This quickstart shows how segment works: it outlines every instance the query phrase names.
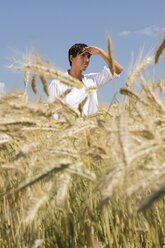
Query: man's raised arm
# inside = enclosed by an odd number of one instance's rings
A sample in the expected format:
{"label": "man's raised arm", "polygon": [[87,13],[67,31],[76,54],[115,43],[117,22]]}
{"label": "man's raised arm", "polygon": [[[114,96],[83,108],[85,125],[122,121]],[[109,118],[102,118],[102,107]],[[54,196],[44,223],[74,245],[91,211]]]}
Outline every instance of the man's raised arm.
{"label": "man's raised arm", "polygon": [[[88,46],[90,47],[85,47],[83,50],[83,52],[87,52],[94,55],[100,55],[104,60],[109,67],[109,57],[107,53],[102,49],[94,46]],[[113,60],[114,64],[115,72],[116,74],[120,74],[122,72],[123,68],[115,59]]]}

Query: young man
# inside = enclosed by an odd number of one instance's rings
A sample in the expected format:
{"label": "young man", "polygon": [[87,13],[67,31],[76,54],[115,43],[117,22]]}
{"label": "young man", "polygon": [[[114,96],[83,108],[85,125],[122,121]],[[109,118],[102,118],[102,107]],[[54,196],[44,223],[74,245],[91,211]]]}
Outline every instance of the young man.
{"label": "young man", "polygon": [[[100,87],[107,83],[114,78],[118,78],[120,73],[122,72],[123,68],[115,59],[114,62],[114,66],[115,72],[113,76],[109,68],[109,62],[108,55],[103,49],[93,46],[88,46],[85,44],[79,43],[74,45],[69,49],[68,56],[71,68],[66,72],[80,81],[80,86],[77,88],[73,87],[71,91],[65,98],[65,102],[74,108],[78,108],[79,104],[86,98],[86,101],[83,107],[82,115],[86,115],[86,116],[91,114],[96,113],[97,109],[98,100],[97,99],[97,95],[96,91],[89,93],[86,88],[93,87]],[[90,55],[100,55],[104,60],[107,65],[108,66],[104,66],[103,70],[98,73],[82,74],[82,72],[86,70],[90,61]],[[52,102],[69,88],[72,88],[56,80],[52,80],[52,81],[49,87],[49,97],[48,102]],[[55,115],[55,119],[58,119],[57,115]]]}

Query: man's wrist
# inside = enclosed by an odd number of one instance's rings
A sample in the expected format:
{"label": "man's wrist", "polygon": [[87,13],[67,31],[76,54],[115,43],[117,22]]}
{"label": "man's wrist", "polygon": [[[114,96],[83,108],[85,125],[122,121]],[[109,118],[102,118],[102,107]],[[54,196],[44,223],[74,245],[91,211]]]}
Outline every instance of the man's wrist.
{"label": "man's wrist", "polygon": [[105,51],[104,50],[100,48],[99,51],[99,55],[104,55],[105,53]]}

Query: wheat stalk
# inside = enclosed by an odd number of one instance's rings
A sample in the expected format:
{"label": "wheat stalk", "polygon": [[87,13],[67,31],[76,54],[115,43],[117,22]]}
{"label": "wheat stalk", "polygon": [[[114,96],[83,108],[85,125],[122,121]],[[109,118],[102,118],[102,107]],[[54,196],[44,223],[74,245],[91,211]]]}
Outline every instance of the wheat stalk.
{"label": "wheat stalk", "polygon": [[37,198],[37,203],[34,205],[32,207],[29,211],[28,215],[27,216],[24,221],[25,224],[27,225],[31,224],[35,217],[40,207],[47,201],[48,197],[49,196],[45,195],[43,196],[38,200]]}
{"label": "wheat stalk", "polygon": [[36,63],[42,66],[44,66],[44,62],[43,61],[36,52],[35,55]]}
{"label": "wheat stalk", "polygon": [[153,104],[151,105],[153,106],[155,105],[156,107],[164,113],[165,113],[165,106],[160,99],[147,84],[146,84],[144,79],[142,79],[141,82],[141,84],[146,94],[146,95],[150,101],[152,101]]}
{"label": "wheat stalk", "polygon": [[83,100],[78,106],[78,110],[80,111],[80,115],[82,116],[83,108],[85,104],[88,99],[88,96],[86,96]]}
{"label": "wheat stalk", "polygon": [[136,65],[131,74],[130,74],[126,83],[127,87],[131,87],[132,86],[134,82],[140,74],[142,70],[144,70],[150,63],[151,65],[152,59],[153,58],[149,57],[145,59],[141,62],[142,63]]}
{"label": "wheat stalk", "polygon": [[32,248],[36,248],[41,247],[41,246],[44,242],[44,240],[42,239],[36,239],[32,247]]}
{"label": "wheat stalk", "polygon": [[88,87],[84,90],[88,93],[96,92],[98,88],[97,86],[90,86],[92,87]]}
{"label": "wheat stalk", "polygon": [[155,56],[155,64],[157,64],[160,58],[160,57],[164,51],[165,49],[165,38],[157,50]]}
{"label": "wheat stalk", "polygon": [[26,88],[29,80],[30,72],[30,70],[29,69],[25,67],[24,74],[24,84]]}
{"label": "wheat stalk", "polygon": [[105,206],[103,205],[107,204],[108,201],[112,195],[113,192],[116,187],[119,187],[120,184],[122,184],[123,176],[123,170],[121,169],[119,170],[116,171],[116,172],[110,180],[110,181],[106,188],[104,189],[102,197],[100,203],[101,206]]}
{"label": "wheat stalk", "polygon": [[76,163],[76,164],[75,166],[71,166],[67,169],[66,170],[66,171],[71,173],[73,174],[80,175],[80,176],[92,181],[93,181],[97,178],[96,177],[95,173],[92,172],[84,168],[82,168],[82,163]]}
{"label": "wheat stalk", "polygon": [[131,163],[135,160],[140,158],[143,159],[141,158],[146,157],[146,155],[151,153],[152,152],[153,152],[157,151],[162,148],[162,145],[158,145],[154,142],[151,143],[152,146],[148,146],[151,144],[148,143],[147,145],[146,143],[144,147],[143,145],[141,150],[136,150],[136,148],[134,152],[129,158],[129,162]]}
{"label": "wheat stalk", "polygon": [[88,123],[84,125],[85,126],[75,128],[72,130],[68,132],[68,136],[72,136],[74,134],[80,133],[81,132],[87,129],[88,129],[88,130],[92,128],[96,128],[96,124],[92,123]]}
{"label": "wheat stalk", "polygon": [[157,189],[157,190],[144,200],[138,210],[139,211],[143,211],[150,207],[155,201],[162,197],[165,193],[165,184],[162,185],[162,186]]}
{"label": "wheat stalk", "polygon": [[25,67],[34,73],[38,75],[43,76],[47,78],[54,79],[56,79],[69,86],[79,87],[78,86],[80,85],[80,81],[77,79],[61,71],[50,68],[47,68],[47,67],[32,63],[29,63],[25,64]]}
{"label": "wheat stalk", "polygon": [[165,164],[163,164],[159,166],[154,166],[155,170],[146,177],[144,178],[146,179],[139,180],[137,184],[135,185],[130,186],[132,187],[127,188],[126,193],[128,196],[129,197],[134,195],[139,192],[142,192],[142,190],[146,189],[151,185],[152,185],[153,180],[155,184],[159,179],[160,179],[165,172]]}
{"label": "wheat stalk", "polygon": [[119,117],[119,138],[120,142],[123,152],[123,159],[127,166],[129,163],[129,151],[128,149],[129,141],[128,124],[128,114],[127,116],[126,112],[122,112]]}
{"label": "wheat stalk", "polygon": [[70,113],[74,115],[75,117],[79,117],[80,115],[78,110],[76,109],[74,109],[67,104],[60,98],[57,97],[55,100],[56,102],[61,104],[61,105],[65,110],[65,111]]}
{"label": "wheat stalk", "polygon": [[61,204],[65,199],[67,195],[68,191],[71,178],[71,175],[67,173],[64,173],[60,175],[58,179],[57,186],[58,190],[56,196],[56,202],[57,206],[61,205]]}
{"label": "wheat stalk", "polygon": [[100,202],[100,206],[104,206],[107,203],[111,196],[114,191],[115,187],[119,186],[119,184],[122,184],[123,175],[124,169],[123,171],[124,165],[124,164],[122,161],[121,163],[115,164],[112,168],[108,169],[98,181],[94,189],[94,193],[101,191],[102,193],[101,201]]}
{"label": "wheat stalk", "polygon": [[34,93],[37,94],[37,86],[36,81],[36,77],[35,73],[32,77],[31,86]]}
{"label": "wheat stalk", "polygon": [[[12,137],[4,133],[0,133],[0,144],[2,144],[10,142],[12,139]],[[6,123],[3,124],[6,125]]]}
{"label": "wheat stalk", "polygon": [[70,164],[63,164],[58,167],[57,166],[57,165],[52,168],[48,168],[45,170],[32,177],[33,178],[28,178],[24,181],[18,185],[18,187],[14,189],[10,189],[5,192],[1,194],[0,193],[1,198],[3,195],[9,195],[15,192],[21,191],[22,190],[36,183],[44,178],[48,177],[53,174],[55,174],[61,171],[66,169],[69,165]]}
{"label": "wheat stalk", "polygon": [[128,96],[140,101],[142,104],[143,102],[143,104],[148,106],[149,104],[146,100],[146,99],[136,92],[129,88],[121,88],[120,91],[120,93],[124,95],[128,95]]}
{"label": "wheat stalk", "polygon": [[72,90],[72,88],[67,89],[64,93],[63,93],[58,97],[62,99],[65,98]]}
{"label": "wheat stalk", "polygon": [[108,56],[109,64],[109,68],[112,74],[113,76],[115,72],[115,70],[114,63],[112,51],[111,42],[111,40],[108,36]]}
{"label": "wheat stalk", "polygon": [[19,167],[18,169],[18,166],[16,166],[5,164],[0,164],[0,169],[11,170],[17,170],[23,174],[23,169],[22,171]]}
{"label": "wheat stalk", "polygon": [[43,87],[45,92],[47,96],[49,96],[48,83],[47,79],[42,75],[41,74],[40,78],[42,82],[44,87]]}
{"label": "wheat stalk", "polygon": [[165,92],[165,80],[163,79],[159,79],[158,85],[160,90],[160,92]]}

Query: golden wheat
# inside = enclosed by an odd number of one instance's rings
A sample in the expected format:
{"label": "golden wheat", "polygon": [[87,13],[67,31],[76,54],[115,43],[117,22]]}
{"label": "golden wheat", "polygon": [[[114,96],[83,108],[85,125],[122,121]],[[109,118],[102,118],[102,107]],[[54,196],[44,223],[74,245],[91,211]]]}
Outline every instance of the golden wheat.
{"label": "golden wheat", "polygon": [[[39,246],[48,247],[124,247],[139,247],[143,246],[152,247],[163,247],[165,234],[164,217],[164,202],[163,198],[159,202],[149,201],[151,208],[138,215],[136,211],[147,195],[163,197],[160,185],[164,183],[165,171],[165,124],[163,103],[147,83],[143,81],[141,94],[127,88],[121,89],[121,93],[126,94],[130,100],[125,105],[113,102],[108,106],[98,106],[98,112],[94,115],[82,117],[78,109],[73,109],[63,101],[71,89],[65,92],[52,103],[44,102],[33,103],[24,101],[24,93],[19,92],[0,98],[0,132],[1,136],[0,151],[0,166],[1,170],[0,179],[1,196],[0,201],[1,220],[0,225],[0,243],[2,247],[35,247]],[[54,69],[48,68],[40,58],[33,60],[28,59],[25,64],[24,70],[28,64],[29,68],[31,75],[43,76],[46,80],[54,74]],[[57,112],[61,118],[57,122],[52,115]],[[152,213],[152,217],[148,218],[148,213]],[[59,78],[65,76],[60,74]]]}
{"label": "golden wheat", "polygon": [[112,51],[111,42],[111,40],[108,36],[108,49],[109,63],[109,68],[112,74],[113,76],[115,72],[115,70],[114,63]]}
{"label": "golden wheat", "polygon": [[160,185],[162,186],[160,187],[146,199],[142,202],[140,207],[139,207],[138,211],[143,211],[150,207],[151,207],[152,204],[161,197],[165,194],[165,184],[162,184],[164,185]]}
{"label": "golden wheat", "polygon": [[86,96],[80,104],[79,102],[78,109],[80,112],[81,117],[83,113],[83,108],[85,104],[88,99],[88,96]]}
{"label": "golden wheat", "polygon": [[97,86],[93,86],[85,88],[85,91],[88,93],[96,92],[98,88]]}
{"label": "golden wheat", "polygon": [[56,79],[69,86],[74,86],[76,87],[80,85],[80,81],[69,75],[61,71],[50,68],[49,68],[36,64],[29,63],[25,65],[29,70],[36,74],[40,75],[41,76],[45,76],[46,78],[55,79]]}
{"label": "golden wheat", "polygon": [[72,91],[72,88],[68,88],[70,89],[67,89],[64,93],[59,96],[59,98],[63,99],[64,98]]}
{"label": "golden wheat", "polygon": [[158,86],[160,90],[160,92],[165,92],[165,80],[163,79],[159,79]]}
{"label": "golden wheat", "polygon": [[129,139],[128,124],[128,117],[127,113],[123,111],[120,115],[119,118],[119,136],[120,142],[123,152],[123,159],[127,166],[129,163],[129,151],[128,147],[129,143]]}
{"label": "golden wheat", "polygon": [[28,68],[25,68],[24,73],[24,84],[26,88],[29,80],[30,72],[30,70]]}
{"label": "golden wheat", "polygon": [[164,51],[165,47],[165,38],[157,50],[155,56],[155,64],[157,64],[160,58],[160,57]]}
{"label": "golden wheat", "polygon": [[56,199],[55,199],[57,206],[63,205],[62,204],[66,198],[69,190],[69,186],[71,179],[71,175],[67,173],[62,173],[64,174],[59,175],[58,182],[57,180],[58,190],[56,195]]}
{"label": "golden wheat", "polygon": [[32,77],[31,86],[34,93],[37,94],[37,86],[36,81],[36,77],[35,73]]}
{"label": "golden wheat", "polygon": [[150,64],[151,64],[153,60],[151,57],[147,57],[149,58],[144,59],[141,63],[136,65],[131,73],[128,78],[126,83],[127,87],[131,87],[135,81],[142,71],[143,70]]}
{"label": "golden wheat", "polygon": [[25,224],[25,225],[29,226],[27,225],[31,224],[36,216],[37,213],[40,207],[47,201],[48,197],[49,196],[45,195],[43,196],[39,199],[37,199],[37,203],[33,205],[32,209],[29,210],[27,215],[25,219],[23,220]]}
{"label": "golden wheat", "polygon": [[40,78],[42,82],[44,87],[43,88],[47,96],[49,96],[48,83],[47,79],[43,76],[40,76]]}
{"label": "golden wheat", "polygon": [[129,88],[121,88],[120,91],[121,94],[129,96],[131,99],[131,97],[135,99],[148,106],[149,105],[146,99],[143,97],[138,93]]}
{"label": "golden wheat", "polygon": [[156,108],[164,113],[165,113],[165,106],[161,100],[155,93],[146,83],[144,79],[142,79],[141,82],[141,84],[149,100],[152,101],[153,105],[157,107]]}
{"label": "golden wheat", "polygon": [[33,54],[35,55],[36,63],[42,66],[44,66],[44,62],[37,53]]}

